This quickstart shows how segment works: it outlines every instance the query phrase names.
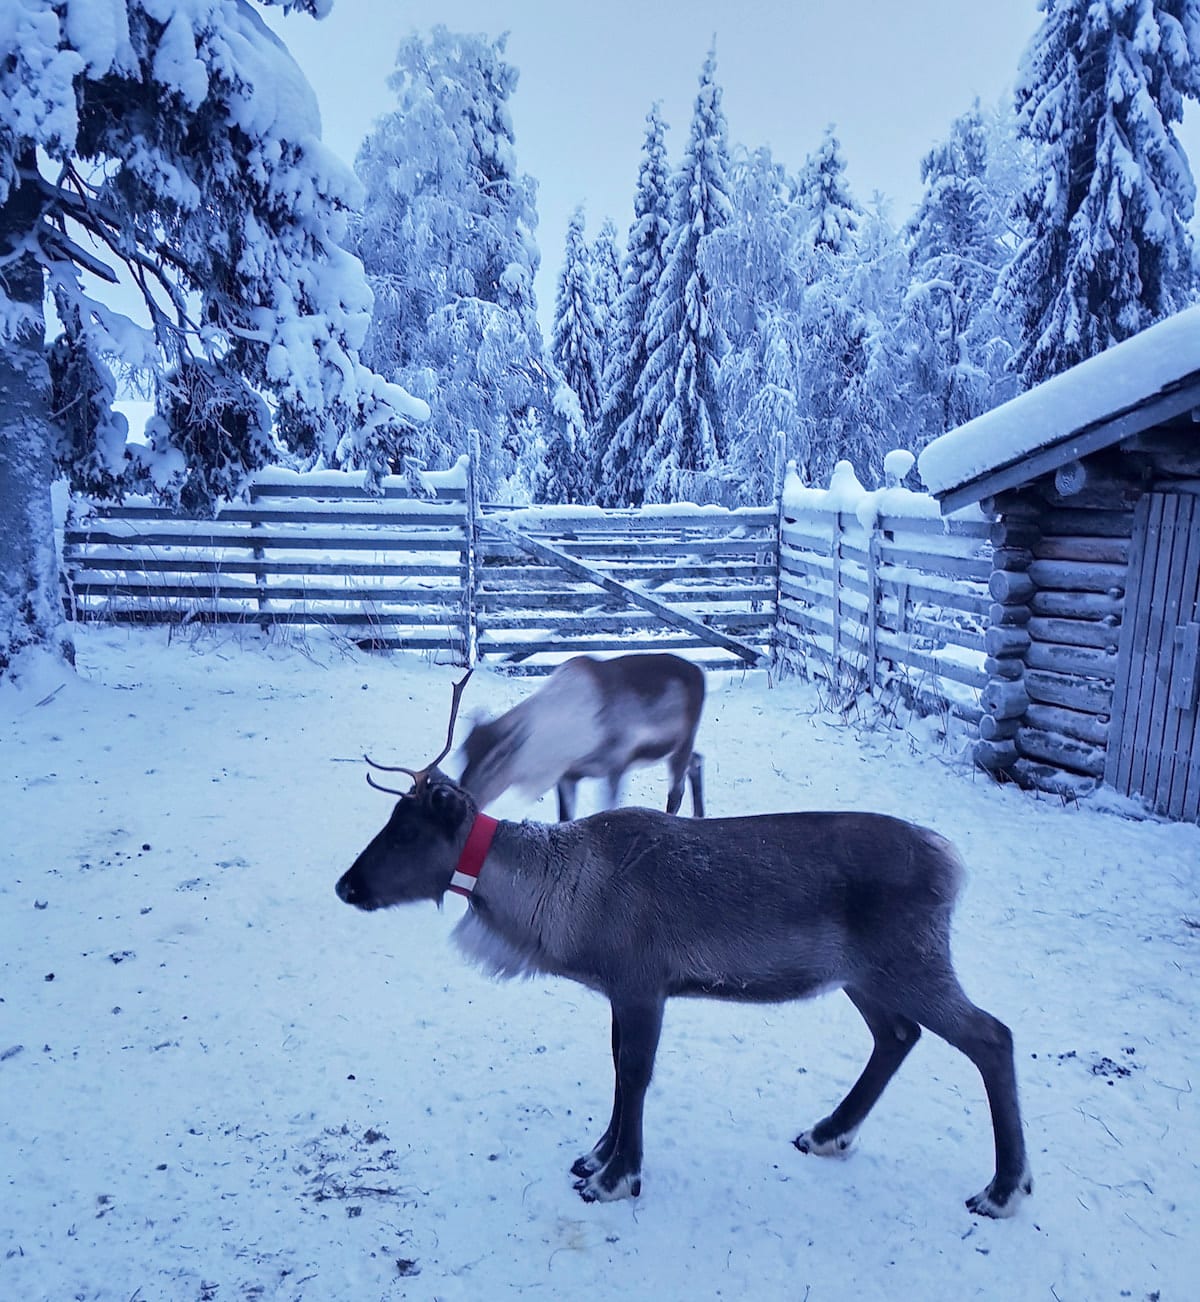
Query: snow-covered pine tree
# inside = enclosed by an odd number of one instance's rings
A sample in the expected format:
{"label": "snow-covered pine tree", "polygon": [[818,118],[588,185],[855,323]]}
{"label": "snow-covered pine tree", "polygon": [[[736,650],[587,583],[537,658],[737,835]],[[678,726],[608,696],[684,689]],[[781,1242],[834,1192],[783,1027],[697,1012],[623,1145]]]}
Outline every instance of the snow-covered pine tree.
{"label": "snow-covered pine tree", "polygon": [[609,337],[621,288],[621,273],[616,224],[607,216],[602,223],[598,234],[589,251],[592,274],[592,296],[597,326],[599,345],[599,366],[602,377],[607,362]]}
{"label": "snow-covered pine tree", "polygon": [[665,266],[650,308],[647,333],[648,361],[634,392],[642,407],[641,426],[657,431],[653,442],[642,450],[642,473],[649,501],[670,501],[692,486],[695,474],[716,471],[726,450],[718,388],[718,369],[728,344],[713,309],[713,289],[700,258],[700,243],[729,220],[731,209],[728,193],[729,152],[721,89],[715,81],[716,49],[710,49],[704,64],[683,160],[674,180]]}
{"label": "snow-covered pine tree", "polygon": [[1027,387],[1105,349],[1185,305],[1189,295],[1191,241],[1187,227],[1195,205],[1195,182],[1173,126],[1181,121],[1184,97],[1200,97],[1200,0],[1038,0],[1045,16],[1023,59],[1016,92],[1020,130],[1035,146],[1039,167],[1019,200],[1028,233],[998,285],[999,304],[1021,321],[1021,341],[1015,362]]}
{"label": "snow-covered pine tree", "polygon": [[[284,47],[245,0],[111,0],[65,5],[59,0],[8,0],[0,26],[0,545],[0,674],[27,644],[71,652],[60,603],[50,500],[51,481],[61,473],[94,492],[148,484],[197,508],[237,489],[244,475],[273,454],[264,394],[275,404],[274,436],[306,451],[348,455],[422,407],[366,369],[356,356],[369,320],[370,296],[359,264],[341,248],[354,178],[319,144],[319,117],[312,92]],[[125,421],[112,411],[113,366],[133,369],[173,419],[157,421],[153,449],[127,446]],[[58,335],[46,361],[46,299],[54,304]],[[330,0],[295,0],[289,6],[322,17]]]}
{"label": "snow-covered pine tree", "polygon": [[427,39],[415,34],[402,43],[389,83],[398,106],[378,121],[362,145],[355,165],[367,196],[355,229],[356,246],[375,294],[375,310],[364,354],[371,364],[427,400],[433,412],[418,449],[431,465],[446,465],[467,449],[470,429],[480,431],[483,489],[492,493],[515,466],[515,453],[531,412],[548,401],[533,285],[537,267],[535,182],[518,171],[508,102],[517,84],[517,70],[504,59],[505,39],[454,33],[439,25]]}
{"label": "snow-covered pine tree", "polygon": [[647,114],[640,169],[634,200],[634,214],[621,271],[621,291],[609,325],[603,381],[602,421],[595,443],[596,499],[604,505],[639,505],[643,499],[645,484],[642,451],[656,436],[654,423],[642,424],[642,405],[635,399],[635,390],[644,369],[648,353],[647,328],[649,310],[663,270],[665,244],[668,234],[668,173],[664,140],[666,128],[657,102]]}
{"label": "snow-covered pine tree", "polygon": [[584,216],[582,208],[576,208],[569,222],[565,242],[564,262],[558,280],[551,350],[551,360],[559,376],[575,395],[579,405],[582,431],[581,445],[576,447],[575,454],[587,459],[587,442],[600,417],[600,395],[599,342],[595,311],[592,300],[592,270],[589,251],[584,234]]}
{"label": "snow-covered pine tree", "polygon": [[1003,396],[1010,348],[1004,336],[1005,326],[991,300],[1008,253],[1003,242],[1008,230],[989,190],[988,132],[978,102],[955,121],[946,140],[929,151],[920,164],[924,189],[916,212],[907,227],[909,280],[899,319],[899,363],[908,374],[898,379],[905,389],[910,437],[903,445],[918,452],[929,440],[989,409]]}

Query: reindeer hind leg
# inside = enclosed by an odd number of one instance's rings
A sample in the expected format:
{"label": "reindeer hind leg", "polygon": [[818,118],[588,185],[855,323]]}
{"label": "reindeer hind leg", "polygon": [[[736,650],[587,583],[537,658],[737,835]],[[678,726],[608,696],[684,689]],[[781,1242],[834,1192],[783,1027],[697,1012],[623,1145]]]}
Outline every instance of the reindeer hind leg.
{"label": "reindeer hind leg", "polygon": [[997,1171],[985,1189],[967,1200],[968,1209],[979,1216],[1004,1217],[1013,1215],[1022,1197],[1032,1192],[1032,1179],[1028,1165],[1017,1090],[1012,1033],[1006,1025],[969,1001],[951,970],[934,979],[914,980],[897,987],[889,998],[903,1009],[904,1013],[965,1054],[977,1068],[983,1080],[992,1121]]}
{"label": "reindeer hind leg", "polygon": [[858,990],[847,988],[846,992],[865,1020],[874,1040],[871,1056],[856,1083],[831,1114],[792,1141],[801,1152],[825,1156],[844,1154],[849,1148],[859,1128],[891,1079],[920,1036],[920,1026],[913,1020],[893,1012]]}

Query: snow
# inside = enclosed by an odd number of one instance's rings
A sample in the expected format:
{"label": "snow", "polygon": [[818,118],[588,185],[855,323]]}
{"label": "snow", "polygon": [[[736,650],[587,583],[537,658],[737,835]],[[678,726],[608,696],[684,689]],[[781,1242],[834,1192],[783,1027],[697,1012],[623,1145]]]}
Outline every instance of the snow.
{"label": "snow", "polygon": [[[981,1082],[962,1056],[926,1035],[842,1161],[801,1156],[789,1142],[840,1098],[867,1058],[868,1036],[844,997],[769,1007],[672,1002],[648,1102],[646,1175],[640,1200],[586,1207],[572,1190],[568,1167],[602,1130],[610,1107],[609,1013],[600,998],[564,981],[495,984],[465,964],[447,940],[462,903],[361,915],[334,898],[334,880],[383,822],[390,805],[365,785],[360,754],[419,766],[440,748],[454,669],[413,658],[372,658],[314,637],[262,645],[251,632],[227,637],[86,627],[78,631],[79,674],[29,656],[0,688],[6,862],[0,874],[0,1297],[15,1299],[470,1299],[497,1296],[781,1299],[1189,1297],[1200,1218],[1196,964],[1200,828],[1131,819],[1128,802],[1071,806],[990,784],[919,720],[908,731],[826,715],[812,686],[755,673],[713,678],[700,736],[712,815],[808,807],[876,808],[932,825],[956,840],[972,871],[957,917],[956,958],[967,990],[1013,1027],[1036,1190],[1011,1222],[977,1221],[961,1202],[991,1176],[992,1146]],[[477,673],[463,706],[494,714],[526,696],[532,685]],[[632,774],[626,800],[662,801],[666,774],[660,765]],[[493,808],[499,816],[553,817],[552,796],[532,808],[510,793]]]}
{"label": "snow", "polygon": [[882,516],[913,520],[942,521],[944,529],[949,530],[951,521],[981,521],[985,518],[975,503],[943,516],[938,502],[931,494],[914,492],[889,481],[902,478],[912,467],[912,453],[897,449],[885,456],[885,470],[889,485],[870,491],[861,484],[851,463],[846,460],[839,460],[833,468],[828,489],[809,487],[800,478],[794,461],[789,461],[784,480],[782,503],[784,515],[793,518],[814,512],[854,515],[863,529],[870,532]]}
{"label": "snow", "polygon": [[1031,389],[932,441],[919,456],[918,466],[923,482],[935,494],[944,493],[1147,400],[1188,376],[1200,373],[1200,306],[1184,310]]}

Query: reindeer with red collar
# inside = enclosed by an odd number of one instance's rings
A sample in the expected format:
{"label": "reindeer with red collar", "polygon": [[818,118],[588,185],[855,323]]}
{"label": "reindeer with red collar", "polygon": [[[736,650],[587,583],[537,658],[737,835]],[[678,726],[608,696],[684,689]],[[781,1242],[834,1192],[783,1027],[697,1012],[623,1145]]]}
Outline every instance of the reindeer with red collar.
{"label": "reindeer with red collar", "polygon": [[544,973],[567,977],[604,994],[611,1004],[615,1090],[610,1122],[600,1138],[571,1168],[584,1201],[637,1196],[641,1187],[643,1109],[667,997],[698,996],[753,1002],[779,1002],[842,988],[860,1011],[875,1042],[860,1079],[832,1112],[793,1141],[804,1154],[843,1154],[887,1084],[926,1027],[963,1052],[981,1073],[990,1109],[997,1161],[994,1177],[966,1206],[978,1215],[1009,1217],[1032,1187],[1017,1096],[1012,1037],[1006,1025],[968,1001],[950,957],[950,919],[963,871],[952,844],[932,831],[887,815],[849,812],[804,812],[687,820],[649,809],[622,808],[552,825],[498,821],[480,812],[473,796],[435,767],[449,751],[464,679],[456,685],[446,746],[422,771],[376,765],[413,778],[385,825],[336,884],[340,899],[361,909],[374,910],[459,892],[469,903],[454,936],[466,952],[499,976]]}

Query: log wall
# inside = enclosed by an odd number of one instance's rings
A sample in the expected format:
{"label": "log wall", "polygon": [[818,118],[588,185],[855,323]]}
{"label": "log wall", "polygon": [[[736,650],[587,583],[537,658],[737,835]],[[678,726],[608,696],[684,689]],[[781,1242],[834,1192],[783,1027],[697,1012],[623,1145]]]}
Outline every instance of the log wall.
{"label": "log wall", "polygon": [[981,766],[1030,786],[1067,796],[1085,795],[1103,779],[1108,744],[1135,506],[1140,491],[1130,480],[1089,467],[1078,492],[1073,481],[1064,481],[1065,493],[1049,478],[990,502],[999,518],[993,529],[996,566],[989,586],[995,603],[990,610],[988,679],[976,755]]}

